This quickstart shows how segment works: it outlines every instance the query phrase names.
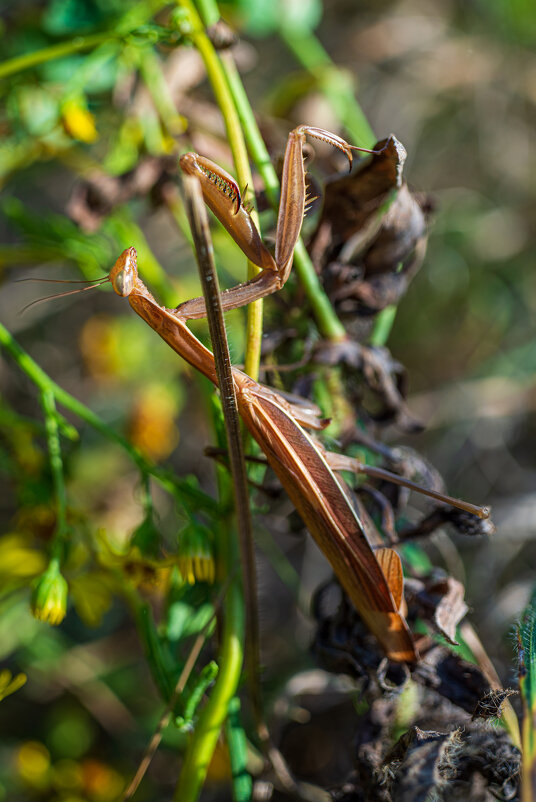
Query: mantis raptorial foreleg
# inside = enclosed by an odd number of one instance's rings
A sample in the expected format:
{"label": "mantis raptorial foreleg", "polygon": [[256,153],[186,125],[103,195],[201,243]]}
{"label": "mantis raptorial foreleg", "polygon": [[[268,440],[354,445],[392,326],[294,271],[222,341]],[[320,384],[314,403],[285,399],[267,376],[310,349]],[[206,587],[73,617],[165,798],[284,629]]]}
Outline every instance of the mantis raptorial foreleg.
{"label": "mantis raptorial foreleg", "polygon": [[[180,159],[180,166],[185,173],[196,176],[200,182],[205,202],[250,260],[262,269],[255,278],[221,293],[223,310],[233,309],[253,302],[282,288],[291,272],[294,248],[299,238],[306,205],[306,191],[303,149],[307,135],[329,143],[343,152],[347,157],[351,168],[353,159],[352,150],[367,150],[350,145],[339,136],[319,128],[302,125],[290,132],[286,148],[281,183],[281,193],[276,233],[275,252],[274,257],[264,244],[251,217],[242,204],[239,188],[234,178],[213,162],[206,158],[193,153],[184,154]],[[204,298],[200,297],[180,304],[175,310],[185,320],[206,317]]]}

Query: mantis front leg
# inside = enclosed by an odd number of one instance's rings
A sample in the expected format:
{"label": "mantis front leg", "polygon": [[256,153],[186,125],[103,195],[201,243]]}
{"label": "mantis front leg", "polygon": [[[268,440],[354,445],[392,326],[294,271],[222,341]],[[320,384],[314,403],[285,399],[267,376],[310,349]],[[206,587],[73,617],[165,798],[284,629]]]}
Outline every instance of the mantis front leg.
{"label": "mantis front leg", "polygon": [[[242,204],[239,188],[234,178],[213,162],[206,158],[193,153],[184,154],[180,159],[180,166],[185,173],[196,176],[200,182],[205,202],[224,226],[249,259],[261,268],[261,272],[254,278],[222,293],[223,310],[234,309],[264,297],[282,288],[289,276],[292,265],[294,248],[299,237],[306,207],[306,191],[303,149],[307,135],[328,142],[342,151],[347,157],[351,168],[353,158],[352,149],[365,150],[351,145],[336,135],[319,128],[302,125],[290,132],[286,147],[281,186],[281,193],[276,234],[275,257],[265,246],[249,214]],[[185,320],[206,317],[204,298],[195,298],[179,305],[175,311]]]}

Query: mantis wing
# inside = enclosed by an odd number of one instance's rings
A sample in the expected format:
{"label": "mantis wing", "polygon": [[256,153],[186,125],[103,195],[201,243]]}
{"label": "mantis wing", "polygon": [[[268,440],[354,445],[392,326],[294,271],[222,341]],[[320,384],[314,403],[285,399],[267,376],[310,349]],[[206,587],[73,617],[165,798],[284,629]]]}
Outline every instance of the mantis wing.
{"label": "mantis wing", "polygon": [[[329,561],[348,595],[369,629],[376,636],[391,659],[398,661],[414,661],[418,656],[406,621],[399,611],[402,599],[402,573],[399,556],[391,549],[381,549],[381,565],[367,539],[363,529],[338,480],[314,442],[308,435],[277,401],[277,394],[265,391],[237,370],[238,400],[241,415],[247,427],[264,452],[270,464],[318,545]],[[393,591],[380,565],[388,567],[387,575],[393,583]]]}
{"label": "mantis wing", "polygon": [[[402,589],[402,575],[399,556],[392,549],[382,549],[380,565],[350,504],[342,487],[319,448],[294,418],[291,406],[268,388],[263,387],[238,370],[233,370],[240,414],[245,424],[265,454],[269,462],[318,545],[332,566],[348,595],[370,631],[376,636],[391,659],[398,661],[413,661],[419,658],[406,621],[399,611]],[[213,355],[199,342],[180,318],[159,306],[138,278],[128,298],[131,306],[174,350],[217,385]],[[386,579],[381,564],[388,569]]]}

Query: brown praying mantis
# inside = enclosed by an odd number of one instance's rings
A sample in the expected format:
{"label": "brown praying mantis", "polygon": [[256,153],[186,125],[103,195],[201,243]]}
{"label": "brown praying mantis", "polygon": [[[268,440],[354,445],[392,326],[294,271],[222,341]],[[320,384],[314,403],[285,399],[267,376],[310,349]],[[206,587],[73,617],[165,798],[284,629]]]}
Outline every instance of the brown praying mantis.
{"label": "brown praying mantis", "polygon": [[[372,548],[345,488],[335,471],[367,472],[366,466],[351,458],[328,452],[307,430],[322,430],[328,423],[314,406],[292,403],[271,389],[256,382],[240,370],[232,368],[239,412],[245,425],[260,447],[313,537],[324,554],[367,627],[377,638],[389,658],[395,661],[416,661],[419,655],[404,614],[402,563],[397,552],[389,547]],[[222,293],[223,309],[234,309],[277,290],[285,283],[291,270],[294,247],[298,241],[305,209],[306,197],[303,145],[307,134],[328,142],[346,154],[351,165],[353,147],[337,136],[322,129],[301,125],[290,133],[285,155],[274,259],[263,243],[249,214],[242,204],[240,192],[235,179],[210,160],[192,153],[181,156],[180,165],[185,172],[198,178],[205,201],[247,256],[263,269],[255,278]],[[183,358],[217,385],[217,378],[213,354],[191,333],[186,324],[187,320],[206,316],[204,298],[193,299],[172,310],[160,306],[138,276],[136,250],[128,247],[119,257],[107,278],[118,295],[127,297],[132,308]],[[384,476],[483,518],[489,514],[487,510],[417,486],[395,475],[375,469]]]}

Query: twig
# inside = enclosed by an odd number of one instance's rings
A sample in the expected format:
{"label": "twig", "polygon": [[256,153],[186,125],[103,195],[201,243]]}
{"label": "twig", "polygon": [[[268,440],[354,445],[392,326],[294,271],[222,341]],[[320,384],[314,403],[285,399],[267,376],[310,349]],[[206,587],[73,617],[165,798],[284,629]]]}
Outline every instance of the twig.
{"label": "twig", "polygon": [[262,706],[258,682],[259,658],[259,643],[257,603],[256,573],[251,516],[249,501],[248,483],[232,369],[223,314],[217,273],[215,267],[207,213],[198,179],[184,175],[186,207],[191,226],[201,282],[206,303],[208,323],[214,355],[229,451],[229,458],[234,491],[241,556],[245,599],[247,640],[246,659],[252,701],[257,721],[262,718]]}

